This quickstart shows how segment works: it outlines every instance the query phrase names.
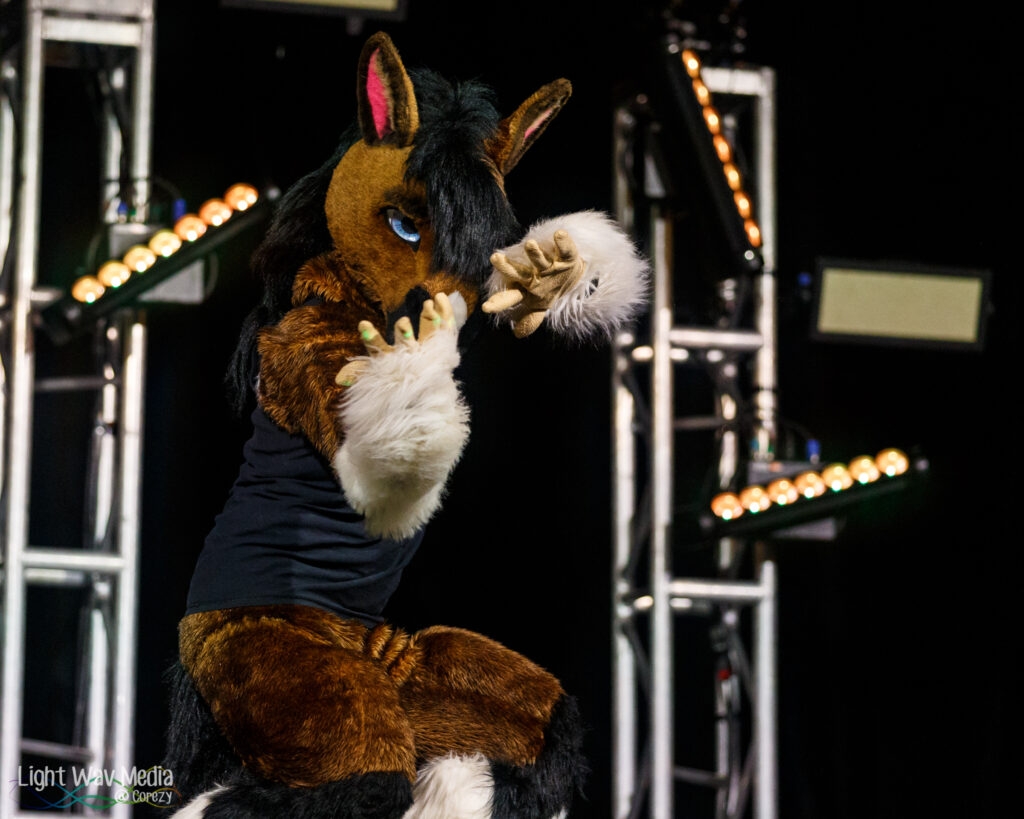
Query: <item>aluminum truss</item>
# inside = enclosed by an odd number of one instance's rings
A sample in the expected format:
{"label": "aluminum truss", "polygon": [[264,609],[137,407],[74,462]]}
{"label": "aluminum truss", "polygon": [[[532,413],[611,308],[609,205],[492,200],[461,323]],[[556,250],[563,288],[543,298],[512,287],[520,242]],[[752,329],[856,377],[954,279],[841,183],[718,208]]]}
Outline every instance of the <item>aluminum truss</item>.
{"label": "aluminum truss", "polygon": [[[764,265],[754,284],[755,327],[744,330],[673,326],[672,284],[679,264],[672,258],[672,215],[661,205],[662,187],[656,159],[648,150],[637,158],[633,147],[637,123],[629,109],[618,110],[615,125],[615,196],[619,223],[631,228],[639,222],[637,208],[645,207],[654,284],[649,343],[639,344],[634,332],[620,333],[616,344],[613,383],[615,470],[613,601],[613,817],[669,819],[686,814],[675,809],[677,780],[715,788],[717,819],[742,816],[751,800],[757,819],[774,819],[777,814],[775,564],[757,547],[753,580],[737,579],[741,543],[725,539],[717,544],[718,577],[685,579],[672,576],[673,529],[674,433],[681,428],[720,428],[718,483],[724,489],[740,477],[740,446],[748,446],[756,462],[773,458],[776,432],[775,211],[774,73],[769,69],[704,69],[702,76],[712,94],[746,96],[754,103],[753,161]],[[715,771],[700,771],[675,765],[674,617],[698,612],[715,619],[714,637],[725,666],[717,679]],[[713,420],[676,418],[673,391],[674,367],[697,361],[713,372],[718,412]],[[641,421],[637,391],[639,368],[651,369],[645,436],[637,436]],[[745,688],[751,705],[751,742],[746,756],[740,746],[739,703]],[[744,442],[734,425],[741,402],[754,407],[756,420],[753,434]],[[748,664],[739,626],[740,611],[753,609],[753,664]],[[635,200],[626,169],[632,160],[645,163],[645,194]],[[736,358],[752,357],[752,396],[742,396]],[[646,582],[637,577],[637,564],[648,566]],[[639,519],[651,522],[644,533],[637,535]],[[641,460],[648,473],[637,473]]]}
{"label": "aluminum truss", "polygon": [[[23,753],[119,772],[132,769],[135,686],[138,548],[146,328],[143,316],[126,311],[96,331],[101,352],[98,371],[82,377],[43,379],[36,372],[33,313],[48,297],[37,284],[41,192],[44,85],[47,45],[60,42],[62,48],[118,47],[127,60],[107,78],[123,109],[116,112],[108,99],[103,165],[108,180],[118,178],[125,152],[129,161],[133,202],[132,221],[145,222],[149,198],[154,40],[154,0],[25,0],[19,62],[4,56],[0,124],[0,259],[13,253],[14,263],[2,292],[3,359],[0,374],[3,390],[3,650],[0,695],[0,780],[17,783]],[[29,520],[34,402],[40,393],[91,390],[99,393],[92,440],[90,524],[84,548],[29,545]],[[89,596],[79,709],[85,716],[79,744],[59,744],[23,738],[26,596],[28,585],[86,588]],[[38,811],[23,811],[7,791],[0,799],[0,819],[39,816]],[[109,183],[104,196],[106,221],[116,218],[117,183]],[[127,818],[132,808],[118,803],[106,815]],[[117,119],[126,109],[130,127]],[[15,84],[21,93],[8,93]]]}

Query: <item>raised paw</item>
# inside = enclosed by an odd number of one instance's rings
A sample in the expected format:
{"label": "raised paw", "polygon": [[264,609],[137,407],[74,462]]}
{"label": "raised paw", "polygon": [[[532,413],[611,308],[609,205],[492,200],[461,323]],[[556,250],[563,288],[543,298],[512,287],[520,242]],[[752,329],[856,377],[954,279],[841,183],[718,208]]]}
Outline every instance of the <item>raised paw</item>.
{"label": "raised paw", "polygon": [[480,308],[487,313],[498,313],[510,310],[516,337],[524,337],[533,333],[543,321],[546,313],[556,299],[576,285],[583,276],[586,266],[573,239],[566,230],[557,230],[553,235],[551,243],[543,247],[533,239],[528,240],[521,246],[526,258],[511,258],[505,253],[497,252],[492,255],[491,262],[495,270],[503,279],[505,288],[491,296]]}
{"label": "raised paw", "polygon": [[[453,307],[447,295],[439,292],[435,297],[424,302],[420,315],[418,339],[414,332],[412,323],[408,317],[402,317],[395,323],[395,345],[389,344],[371,321],[361,321],[357,326],[368,356],[392,353],[398,349],[414,347],[423,343],[437,331],[454,332],[458,329]],[[352,360],[345,364],[336,376],[336,384],[345,387],[351,387],[369,364],[369,358],[361,357]]]}

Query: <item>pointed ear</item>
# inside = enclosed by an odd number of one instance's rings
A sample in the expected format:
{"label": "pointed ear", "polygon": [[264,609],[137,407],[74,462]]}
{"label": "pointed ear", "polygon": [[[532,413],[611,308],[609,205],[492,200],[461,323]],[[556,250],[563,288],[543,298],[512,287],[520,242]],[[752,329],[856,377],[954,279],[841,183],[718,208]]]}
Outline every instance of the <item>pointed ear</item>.
{"label": "pointed ear", "polygon": [[518,107],[515,113],[501,121],[496,134],[487,143],[487,152],[503,176],[510,171],[551,122],[569,98],[572,90],[571,83],[565,79],[559,79],[542,87]]}
{"label": "pointed ear", "polygon": [[360,56],[357,81],[358,117],[364,140],[371,145],[386,143],[403,147],[411,144],[419,123],[413,87],[392,41],[384,32],[378,32],[367,41]]}

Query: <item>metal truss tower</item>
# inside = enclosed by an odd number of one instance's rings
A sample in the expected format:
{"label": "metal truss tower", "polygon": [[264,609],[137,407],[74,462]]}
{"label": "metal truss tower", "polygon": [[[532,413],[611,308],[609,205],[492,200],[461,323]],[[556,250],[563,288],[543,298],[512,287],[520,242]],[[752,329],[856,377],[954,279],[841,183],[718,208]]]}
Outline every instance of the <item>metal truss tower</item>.
{"label": "metal truss tower", "polygon": [[[746,97],[753,106],[752,165],[764,265],[752,283],[755,303],[751,328],[687,327],[674,325],[673,283],[687,273],[673,253],[672,210],[663,205],[665,173],[630,109],[618,110],[615,125],[615,198],[619,223],[632,228],[644,225],[653,269],[653,304],[648,319],[649,340],[626,331],[617,338],[613,378],[615,485],[613,593],[613,817],[672,819],[686,815],[678,806],[677,781],[715,789],[717,819],[741,817],[752,802],[755,819],[773,819],[777,816],[775,563],[758,547],[752,580],[738,577],[743,544],[725,539],[716,545],[716,576],[684,579],[673,575],[672,558],[682,536],[673,532],[673,485],[681,467],[674,460],[674,437],[682,429],[718,431],[717,485],[724,489],[747,477],[740,457],[741,447],[753,453],[752,469],[773,457],[776,433],[775,194],[774,72],[769,69],[703,68],[703,80],[715,97]],[[676,764],[676,693],[674,618],[696,614],[713,619],[722,661],[716,681],[714,770],[697,770]],[[680,418],[674,394],[674,370],[681,366],[705,367],[715,385],[716,414],[710,418]],[[749,662],[739,623],[743,610],[753,610],[753,662]],[[754,407],[754,431],[744,440],[736,424],[741,406]],[[750,706],[750,743],[744,750],[740,717],[744,698]],[[740,377],[744,360],[751,365],[750,384]],[[639,173],[626,173],[631,163],[645,165]],[[632,179],[644,179],[644,190],[636,191]]]}
{"label": "metal truss tower", "polygon": [[[0,100],[0,257],[3,261],[0,326],[2,338],[3,468],[3,537],[2,682],[0,689],[0,777],[6,788],[0,803],[0,819],[39,816],[39,811],[23,811],[7,791],[7,783],[16,782],[24,754],[105,770],[119,771],[132,769],[135,686],[138,548],[146,328],[142,314],[125,312],[95,330],[102,352],[97,371],[71,377],[42,378],[36,371],[34,315],[52,296],[38,285],[39,223],[60,211],[41,200],[44,93],[47,58],[52,49],[117,51],[118,59],[103,77],[110,92],[104,103],[105,132],[102,165],[106,179],[100,209],[106,222],[116,221],[119,210],[127,223],[146,222],[149,193],[154,54],[154,0],[24,0],[19,37],[3,55]],[[35,401],[43,393],[65,393],[89,390],[98,394],[91,443],[89,522],[82,545],[29,543]],[[27,587],[84,589],[90,602],[84,615],[78,702],[80,742],[66,745],[23,737],[23,715],[27,689],[25,677]],[[131,808],[117,803],[104,815],[127,818]],[[128,193],[122,183],[127,170],[130,180]],[[58,512],[32,508],[33,515]]]}

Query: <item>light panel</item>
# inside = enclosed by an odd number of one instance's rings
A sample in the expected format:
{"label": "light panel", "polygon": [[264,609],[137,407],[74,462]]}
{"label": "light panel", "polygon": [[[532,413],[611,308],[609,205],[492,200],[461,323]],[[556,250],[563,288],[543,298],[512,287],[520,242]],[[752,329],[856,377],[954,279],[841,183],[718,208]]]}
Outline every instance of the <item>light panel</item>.
{"label": "light panel", "polygon": [[930,267],[900,263],[890,264],[832,259],[818,260],[813,304],[812,335],[816,340],[907,346],[982,349],[984,342],[984,332],[990,310],[988,295],[991,273],[985,270]]}

